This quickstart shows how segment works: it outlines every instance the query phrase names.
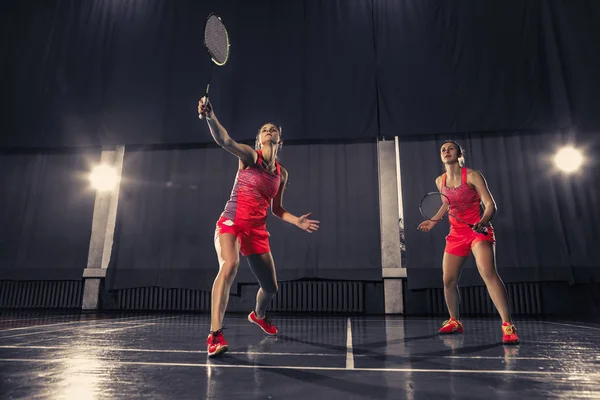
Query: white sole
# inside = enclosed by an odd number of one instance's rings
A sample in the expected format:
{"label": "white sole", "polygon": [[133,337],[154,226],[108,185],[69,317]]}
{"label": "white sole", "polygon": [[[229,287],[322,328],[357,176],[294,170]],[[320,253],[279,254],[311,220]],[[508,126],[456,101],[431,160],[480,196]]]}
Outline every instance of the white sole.
{"label": "white sole", "polygon": [[226,352],[227,350],[228,352],[228,346],[223,346],[213,353],[208,353],[209,358],[210,357],[214,357]]}

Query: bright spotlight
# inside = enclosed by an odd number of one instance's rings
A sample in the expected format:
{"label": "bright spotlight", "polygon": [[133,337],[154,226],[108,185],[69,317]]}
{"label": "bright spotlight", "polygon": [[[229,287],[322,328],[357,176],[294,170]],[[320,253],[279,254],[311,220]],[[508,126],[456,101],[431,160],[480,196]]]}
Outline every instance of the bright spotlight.
{"label": "bright spotlight", "polygon": [[572,147],[564,147],[558,151],[554,158],[555,163],[557,167],[561,170],[565,172],[570,173],[574,172],[580,168],[583,162],[583,157],[582,153],[578,150]]}
{"label": "bright spotlight", "polygon": [[99,191],[109,191],[114,189],[120,180],[115,169],[107,165],[99,165],[92,170],[90,177],[91,186],[95,189]]}

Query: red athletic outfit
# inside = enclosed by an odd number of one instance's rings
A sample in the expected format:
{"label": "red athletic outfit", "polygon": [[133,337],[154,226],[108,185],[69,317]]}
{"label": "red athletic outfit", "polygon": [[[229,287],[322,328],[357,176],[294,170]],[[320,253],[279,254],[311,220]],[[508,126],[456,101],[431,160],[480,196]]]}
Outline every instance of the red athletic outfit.
{"label": "red athletic outfit", "polygon": [[221,233],[230,233],[236,235],[240,243],[242,255],[261,254],[270,252],[269,234],[266,228],[266,220],[271,201],[279,191],[280,181],[280,165],[276,161],[276,175],[269,172],[262,156],[262,151],[257,150],[258,156],[256,164],[244,170],[238,170],[230,198],[216,225],[215,241]]}
{"label": "red athletic outfit", "polygon": [[[464,221],[471,224],[475,224],[480,221],[482,208],[480,197],[475,189],[470,187],[467,183],[467,168],[463,167],[461,171],[461,184],[455,188],[450,188],[446,187],[446,172],[442,177],[441,192],[447,196],[450,202],[451,212]],[[466,224],[449,215],[450,231],[446,238],[446,245],[445,252],[458,256],[467,257],[474,246],[481,241],[489,241],[495,244],[495,239],[494,230],[491,224],[487,225],[487,235],[475,232]],[[502,325],[503,338],[502,344],[516,344],[520,342],[516,332],[516,328],[512,322],[505,321]],[[441,334],[455,334],[462,333],[464,329],[461,321],[451,318],[444,322],[438,332]]]}
{"label": "red athletic outfit", "polygon": [[[447,196],[451,205],[451,212],[461,219],[471,224],[476,224],[481,218],[481,200],[476,190],[467,184],[467,168],[463,167],[461,171],[461,185],[455,188],[450,188],[446,187],[446,172],[442,177],[441,192]],[[491,224],[487,225],[488,234],[478,233],[474,232],[468,225],[450,216],[449,215],[450,231],[446,238],[446,243],[445,252],[458,256],[464,257],[468,256],[475,244],[481,241],[489,241],[495,244],[495,239],[494,230]]]}

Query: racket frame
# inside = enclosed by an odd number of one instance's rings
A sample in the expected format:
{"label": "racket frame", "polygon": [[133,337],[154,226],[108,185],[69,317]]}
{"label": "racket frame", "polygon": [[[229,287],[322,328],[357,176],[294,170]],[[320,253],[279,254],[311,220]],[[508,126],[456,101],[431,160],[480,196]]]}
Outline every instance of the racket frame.
{"label": "racket frame", "polygon": [[[212,62],[210,69],[208,83],[205,90],[206,106],[210,105],[209,104],[209,90],[211,83],[215,64],[220,67],[225,65],[229,59],[230,53],[230,47],[231,45],[227,28],[221,16],[214,12],[211,12],[207,17],[205,21],[203,32],[203,44]],[[216,17],[222,25],[225,32],[227,43],[227,51],[225,59],[222,63],[219,62],[215,59],[206,42],[206,29],[209,20],[214,17]],[[198,118],[202,120],[203,116],[199,113]]]}
{"label": "racket frame", "polygon": [[[229,59],[230,53],[230,43],[228,31],[226,26],[222,18],[217,13],[213,12],[207,16],[204,26],[203,35],[203,43],[213,63],[218,66],[224,66]],[[216,17],[222,25],[225,32],[226,37],[227,41],[227,51],[226,56],[224,61],[220,63],[215,59],[213,54],[210,50],[206,42],[206,29],[208,22],[212,17]]]}
{"label": "racket frame", "polygon": [[[424,218],[431,221],[436,222],[444,218],[446,214],[456,219],[472,228],[475,226],[467,222],[456,216],[450,212],[451,207],[450,206],[450,201],[448,197],[444,194],[440,192],[429,192],[422,198],[419,204],[419,208],[420,212]],[[437,220],[434,220],[425,215],[422,208],[423,201],[431,195],[437,195],[442,196],[446,199],[447,203],[448,209],[445,214]],[[487,236],[488,232],[487,228],[483,228],[485,229],[481,233]]]}

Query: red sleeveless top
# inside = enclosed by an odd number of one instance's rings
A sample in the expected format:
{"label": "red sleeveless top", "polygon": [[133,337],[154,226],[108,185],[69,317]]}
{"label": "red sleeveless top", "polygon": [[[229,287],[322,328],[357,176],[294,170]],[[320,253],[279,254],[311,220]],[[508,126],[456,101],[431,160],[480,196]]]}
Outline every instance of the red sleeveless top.
{"label": "red sleeveless top", "polygon": [[[461,173],[461,183],[458,187],[452,188],[446,187],[446,172],[442,177],[441,192],[448,197],[450,204],[450,212],[462,220],[471,224],[478,223],[481,217],[483,210],[480,197],[476,190],[467,184],[467,168],[462,166]],[[469,226],[457,220],[449,215],[449,221],[452,229],[457,230],[463,230],[461,229],[472,230]]]}
{"label": "red sleeveless top", "polygon": [[280,177],[280,165],[276,160],[276,173],[272,174],[267,170],[267,166],[263,159],[261,150],[257,150],[258,157],[255,164],[243,170],[238,170],[230,198],[226,204],[225,208],[221,216],[230,220],[236,225],[250,227],[255,227],[265,225],[267,216],[271,201],[278,193],[281,180]]}

